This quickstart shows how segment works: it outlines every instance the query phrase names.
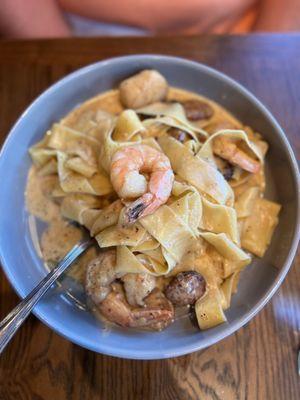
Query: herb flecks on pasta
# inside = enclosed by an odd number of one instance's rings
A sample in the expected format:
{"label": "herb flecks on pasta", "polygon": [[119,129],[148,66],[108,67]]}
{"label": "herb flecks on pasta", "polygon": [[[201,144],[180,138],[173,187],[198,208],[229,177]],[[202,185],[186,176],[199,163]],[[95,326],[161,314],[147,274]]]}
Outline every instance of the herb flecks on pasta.
{"label": "herb flecks on pasta", "polygon": [[49,128],[42,140],[29,149],[33,164],[27,184],[27,202],[30,213],[49,223],[40,241],[45,261],[56,262],[80,236],[80,231],[69,222],[74,221],[86,227],[96,239],[99,248],[91,249],[70,273],[85,285],[87,293],[95,306],[105,319],[122,326],[155,330],[164,329],[174,321],[174,307],[180,305],[193,306],[201,329],[210,328],[226,321],[225,312],[230,306],[232,296],[237,290],[240,273],[252,261],[252,255],[262,257],[267,249],[278,220],[280,205],[264,198],[265,181],[264,162],[268,146],[261,135],[244,126],[218,104],[196,94],[168,86],[166,79],[159,72],[146,70],[122,82],[119,89],[106,92],[87,101]]}

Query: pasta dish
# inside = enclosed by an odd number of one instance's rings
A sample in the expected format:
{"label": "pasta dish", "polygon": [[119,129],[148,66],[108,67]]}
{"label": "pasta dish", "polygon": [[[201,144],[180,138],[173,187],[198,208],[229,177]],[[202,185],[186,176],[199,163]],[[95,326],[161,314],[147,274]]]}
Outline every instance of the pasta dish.
{"label": "pasta dish", "polygon": [[195,93],[169,86],[165,78],[156,70],[145,70],[121,82],[118,89],[110,90],[90,99],[73,110],[49,129],[41,140],[29,149],[33,164],[29,174],[26,192],[27,208],[32,215],[48,223],[40,239],[43,259],[47,262],[56,263],[81,238],[82,230],[79,225],[84,226],[96,240],[98,246],[91,247],[72,268],[70,274],[84,285],[91,307],[106,320],[124,327],[155,330],[162,330],[173,322],[177,311],[183,307],[196,316],[200,329],[207,329],[226,321],[225,311],[230,307],[232,296],[237,290],[241,271],[250,264],[253,256],[263,257],[278,221],[280,205],[264,198],[265,184],[264,162],[268,147],[261,134],[244,125],[218,104]]}

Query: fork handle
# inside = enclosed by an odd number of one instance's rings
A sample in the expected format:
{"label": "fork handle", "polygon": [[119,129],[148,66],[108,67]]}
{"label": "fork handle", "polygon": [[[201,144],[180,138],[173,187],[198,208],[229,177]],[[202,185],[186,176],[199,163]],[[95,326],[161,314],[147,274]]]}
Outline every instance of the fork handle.
{"label": "fork handle", "polygon": [[0,355],[3,350],[30,313],[33,308],[40,299],[52,285],[73,262],[81,254],[89,247],[93,244],[93,240],[89,239],[74,246],[64,258],[58,263],[54,269],[50,271],[30,293],[0,322]]}

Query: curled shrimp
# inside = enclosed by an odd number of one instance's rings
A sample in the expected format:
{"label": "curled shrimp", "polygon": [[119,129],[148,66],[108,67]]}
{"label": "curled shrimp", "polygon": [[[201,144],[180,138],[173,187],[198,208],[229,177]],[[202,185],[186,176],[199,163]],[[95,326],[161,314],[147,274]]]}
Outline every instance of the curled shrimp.
{"label": "curled shrimp", "polygon": [[115,284],[112,291],[99,306],[99,309],[102,315],[110,321],[124,327],[138,328],[156,330],[162,330],[174,321],[174,309],[172,304],[159,289],[155,289],[145,298],[145,307],[130,307],[125,297],[122,287],[119,285]]}
{"label": "curled shrimp", "polygon": [[[116,267],[116,251],[113,249],[101,252],[95,259],[91,260],[87,267],[86,280],[86,291],[95,304],[101,303],[111,291],[112,285],[119,277],[116,272],[115,265]],[[125,291],[126,297],[129,304],[133,306],[144,306],[144,300],[156,286],[156,278],[148,273],[142,273],[138,274],[128,273],[121,277]]]}
{"label": "curled shrimp", "polygon": [[231,164],[236,165],[245,170],[251,173],[257,173],[260,168],[260,163],[256,160],[251,157],[238,147],[234,141],[227,137],[215,137],[213,144],[213,152],[220,157],[226,160]]}
{"label": "curled shrimp", "polygon": [[[112,156],[111,171],[110,176],[113,187],[122,200],[138,198],[126,208],[125,217],[128,223],[133,223],[139,218],[151,214],[168,200],[171,192],[174,179],[174,175],[168,158],[161,152],[147,145],[133,145],[119,150]],[[150,175],[148,184],[145,176],[141,173],[147,173]]]}
{"label": "curled shrimp", "polygon": [[164,295],[161,291],[155,288],[156,278],[148,274],[127,274],[122,277],[125,286],[116,282],[117,276],[115,270],[116,258],[116,254],[115,250],[109,250],[102,253],[88,264],[87,268],[86,285],[86,289],[87,293],[102,315],[108,320],[121,326],[128,327],[145,328],[157,330],[161,330],[167,326],[173,321],[174,315],[174,310],[172,304]]}
{"label": "curled shrimp", "polygon": [[86,283],[85,288],[88,295],[96,305],[102,302],[107,296],[111,290],[111,283],[115,281],[117,277],[115,270],[116,258],[116,254],[115,250],[109,250],[104,252],[103,252],[89,263],[87,267],[86,279]]}
{"label": "curled shrimp", "polygon": [[151,292],[155,288],[156,284],[156,279],[154,276],[147,273],[142,273],[138,274],[134,273],[128,273],[121,278],[123,282],[125,292],[128,303],[133,306],[141,306],[145,305],[144,300]]}

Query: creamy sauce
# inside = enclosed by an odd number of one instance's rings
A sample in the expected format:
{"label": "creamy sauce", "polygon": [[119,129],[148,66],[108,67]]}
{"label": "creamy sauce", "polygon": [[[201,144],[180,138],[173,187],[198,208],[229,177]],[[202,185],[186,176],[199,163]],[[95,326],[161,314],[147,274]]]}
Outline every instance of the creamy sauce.
{"label": "creamy sauce", "polygon": [[60,209],[58,204],[56,204],[50,199],[49,194],[51,193],[58,181],[58,178],[54,175],[45,176],[43,177],[39,176],[34,166],[32,166],[29,171],[26,190],[25,195],[26,202],[26,206],[30,214],[31,214],[46,222],[50,222],[60,218]]}
{"label": "creamy sauce", "polygon": [[44,232],[41,239],[41,247],[42,251],[45,261],[49,262],[57,262],[64,257],[67,253],[82,237],[81,230],[72,225],[66,221],[62,219],[56,219],[50,223],[48,227]]}
{"label": "creamy sauce", "polygon": [[203,101],[207,103],[212,107],[214,111],[214,115],[208,121],[204,120],[197,121],[193,121],[193,124],[200,127],[206,126],[208,124],[214,124],[225,120],[230,123],[234,125],[238,128],[243,126],[240,121],[239,121],[230,113],[218,104],[215,102],[203,96],[190,92],[186,90],[173,87],[170,87],[167,98],[167,100],[172,101],[185,102],[183,101],[194,99]]}
{"label": "creamy sauce", "polygon": [[[61,260],[72,247],[82,239],[82,230],[61,216],[60,205],[63,197],[53,197],[52,193],[56,191],[56,196],[64,196],[64,192],[58,193],[59,182],[57,174],[41,176],[33,165],[29,172],[26,193],[26,202],[29,213],[47,223],[46,228],[39,239],[39,243],[36,247],[41,250],[41,254],[45,262],[50,266]],[[194,270],[200,273],[205,279],[208,291],[213,288],[218,289],[224,280],[235,268],[232,262],[223,258],[214,247],[203,240],[199,239],[196,246],[185,254],[181,262],[166,276],[157,277],[156,287],[163,291],[174,275],[180,272]],[[124,109],[120,102],[118,90],[111,90],[86,101],[63,118],[60,122],[85,134],[96,139],[100,139],[100,135],[104,133],[102,124],[106,117],[105,112],[117,115]],[[213,108],[214,112],[210,119],[192,122],[201,128],[205,128],[210,135],[217,129],[232,127],[239,128],[243,127],[240,122],[218,104],[204,97],[188,91],[171,87],[168,92],[167,101],[175,101],[182,102],[192,99],[196,99],[206,102]],[[68,274],[85,286],[86,269],[91,260],[96,256],[99,250],[98,246],[88,249],[73,265],[68,271]],[[245,180],[244,185],[250,186],[264,185],[264,174],[262,169],[259,174]],[[188,307],[176,307],[176,319],[189,318],[190,313]],[[107,330],[113,325],[104,318],[95,305],[90,305],[98,318],[102,320]],[[33,239],[36,245],[37,231],[34,216],[30,220]],[[154,126],[146,133],[152,137],[156,136]],[[93,152],[85,158],[88,163],[95,155]],[[250,130],[248,134],[252,139],[256,134]],[[77,143],[82,151],[85,143]],[[108,124],[115,118],[108,118]],[[239,276],[236,275],[235,286]],[[97,212],[101,208],[98,203]],[[83,153],[87,154],[89,147]],[[241,190],[239,186],[235,191]],[[97,159],[92,165],[96,165]]]}
{"label": "creamy sauce", "polygon": [[[53,175],[43,177],[39,176],[34,165],[29,172],[25,196],[27,208],[30,213],[48,224],[40,239],[40,247],[44,261],[50,266],[55,264],[66,255],[77,242],[81,239],[82,235],[80,228],[76,227],[68,222],[61,216],[59,204],[56,204],[49,196],[53,189],[57,183],[57,177]],[[85,278],[85,267],[91,259],[96,256],[96,248],[90,248],[85,254],[76,261],[67,273],[83,283]]]}
{"label": "creamy sauce", "polygon": [[[119,98],[119,90],[110,90],[99,95],[87,101],[69,113],[62,121],[65,124],[71,127],[75,128],[86,118],[96,118],[97,111],[102,110],[113,114],[117,114],[124,110]],[[207,102],[215,111],[214,115],[208,122],[212,123],[225,120],[238,127],[242,127],[241,122],[237,120],[234,116],[218,104],[215,102],[203,96],[181,89],[170,86],[167,97],[167,101],[177,101],[179,102],[191,99],[198,99]],[[201,127],[207,124],[207,121],[195,121],[192,123]]]}
{"label": "creamy sauce", "polygon": [[[34,166],[29,170],[26,192],[26,203],[29,213],[48,223],[48,226],[43,233],[40,239],[40,246],[44,260],[50,264],[59,261],[82,237],[81,230],[68,222],[61,216],[59,203],[54,201],[50,196],[53,190],[57,186],[58,180],[57,175],[39,176]],[[112,90],[101,94],[87,101],[69,113],[62,121],[66,125],[78,129],[82,127],[90,128],[90,124],[96,124],[98,111],[103,110],[110,113],[116,114],[120,113],[123,109],[119,99],[119,90]],[[207,102],[212,106],[215,111],[214,116],[210,121],[226,120],[239,126],[242,126],[233,116],[216,103],[206,98],[184,90],[176,88],[170,88],[168,94],[168,100],[184,101],[193,98],[199,99]],[[91,248],[78,260],[70,270],[70,274],[83,283],[85,275],[85,268],[87,264],[96,254],[96,248]],[[163,287],[167,280],[164,278],[158,280],[158,285]],[[204,124],[200,121],[199,126]]]}
{"label": "creamy sauce", "polygon": [[87,101],[69,113],[62,121],[66,125],[75,128],[83,122],[86,118],[93,119],[97,119],[97,111],[101,110],[105,111],[109,113],[116,114],[120,113],[123,109],[119,99],[119,94],[118,90],[112,90],[103,93]]}

